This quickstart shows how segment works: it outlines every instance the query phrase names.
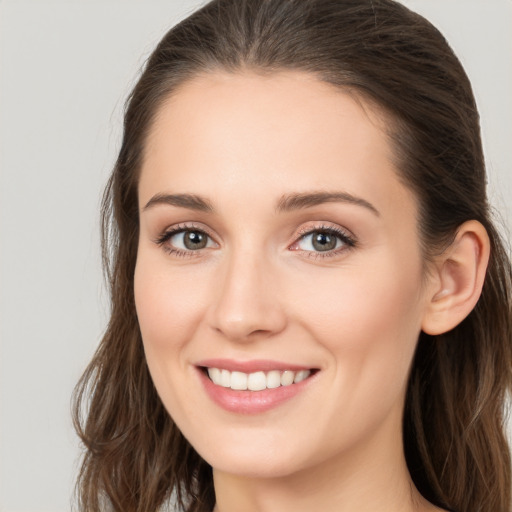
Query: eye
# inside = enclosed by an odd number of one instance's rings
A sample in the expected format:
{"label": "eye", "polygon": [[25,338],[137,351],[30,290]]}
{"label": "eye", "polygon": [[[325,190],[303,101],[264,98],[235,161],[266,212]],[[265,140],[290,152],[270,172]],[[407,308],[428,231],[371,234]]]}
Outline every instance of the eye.
{"label": "eye", "polygon": [[302,235],[290,248],[292,250],[298,250],[310,252],[335,254],[348,248],[354,247],[355,243],[354,239],[342,231],[334,228],[320,228],[318,229],[310,230]]}
{"label": "eye", "polygon": [[179,249],[186,250],[197,250],[202,249],[208,247],[211,240],[207,234],[203,232],[195,230],[185,230],[177,233],[171,236],[168,240],[170,244]]}
{"label": "eye", "polygon": [[178,255],[178,256],[208,248],[214,247],[218,246],[205,231],[192,227],[178,227],[171,229],[162,234],[155,242],[165,248],[167,252]]}

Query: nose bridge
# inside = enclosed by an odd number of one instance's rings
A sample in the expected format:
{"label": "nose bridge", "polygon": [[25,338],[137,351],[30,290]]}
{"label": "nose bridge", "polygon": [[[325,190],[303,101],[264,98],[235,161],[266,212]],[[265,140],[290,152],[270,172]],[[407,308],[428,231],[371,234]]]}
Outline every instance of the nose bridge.
{"label": "nose bridge", "polygon": [[269,336],[278,332],[284,328],[286,321],[283,309],[272,285],[272,264],[262,251],[257,251],[246,245],[232,250],[224,262],[223,271],[219,273],[218,288],[215,302],[212,306],[212,327],[230,339],[241,341],[252,339],[256,334]]}

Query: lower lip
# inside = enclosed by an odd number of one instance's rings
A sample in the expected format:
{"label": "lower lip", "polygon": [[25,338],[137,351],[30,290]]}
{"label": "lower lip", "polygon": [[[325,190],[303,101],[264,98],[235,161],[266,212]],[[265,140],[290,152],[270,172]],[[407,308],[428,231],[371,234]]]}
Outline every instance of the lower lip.
{"label": "lower lip", "polygon": [[198,369],[202,383],[211,400],[219,406],[227,411],[239,414],[257,414],[265,412],[276,407],[293,398],[308,386],[314,375],[296,384],[292,384],[288,386],[281,386],[277,388],[258,391],[237,391],[214,384],[202,370]]}

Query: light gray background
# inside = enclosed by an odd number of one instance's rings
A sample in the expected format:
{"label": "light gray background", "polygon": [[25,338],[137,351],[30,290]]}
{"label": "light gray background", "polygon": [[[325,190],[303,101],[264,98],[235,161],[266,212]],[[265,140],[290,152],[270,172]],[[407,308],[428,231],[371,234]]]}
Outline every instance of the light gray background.
{"label": "light gray background", "polygon": [[[64,512],[69,510],[79,448],[71,426],[69,407],[71,391],[97,344],[108,316],[99,262],[98,210],[101,191],[119,146],[122,105],[143,61],[166,29],[204,2],[196,0],[139,1],[131,0],[0,0],[0,322],[0,512]],[[447,37],[462,60],[473,83],[482,118],[492,200],[511,222],[512,94],[512,0],[402,0],[435,23]]]}

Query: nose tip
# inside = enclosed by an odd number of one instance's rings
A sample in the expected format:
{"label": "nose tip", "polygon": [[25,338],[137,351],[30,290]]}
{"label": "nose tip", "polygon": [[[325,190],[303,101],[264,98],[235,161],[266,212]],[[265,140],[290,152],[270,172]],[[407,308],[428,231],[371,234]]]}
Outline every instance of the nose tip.
{"label": "nose tip", "polygon": [[231,316],[217,317],[217,321],[214,329],[229,339],[235,341],[250,341],[256,338],[268,337],[282,330],[279,322],[273,321],[267,316],[260,319],[256,318],[256,315],[252,314],[251,317],[245,316]]}
{"label": "nose tip", "polygon": [[274,335],[282,331],[286,325],[286,315],[275,286],[272,286],[269,273],[264,270],[261,265],[239,265],[232,265],[221,280],[219,290],[215,302],[212,306],[211,327],[217,332],[229,339],[235,341],[249,341]]}

